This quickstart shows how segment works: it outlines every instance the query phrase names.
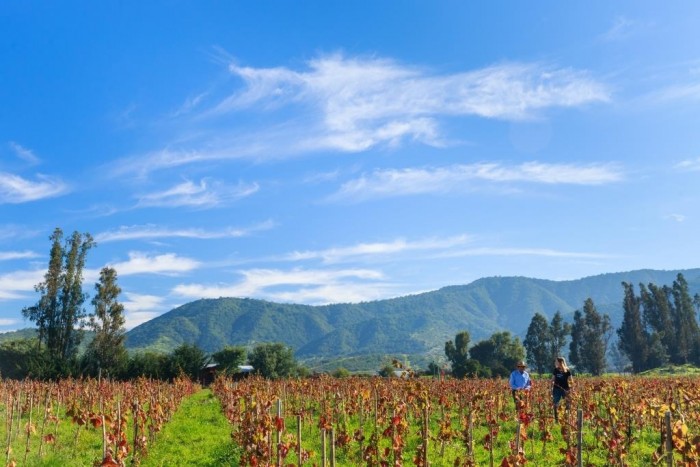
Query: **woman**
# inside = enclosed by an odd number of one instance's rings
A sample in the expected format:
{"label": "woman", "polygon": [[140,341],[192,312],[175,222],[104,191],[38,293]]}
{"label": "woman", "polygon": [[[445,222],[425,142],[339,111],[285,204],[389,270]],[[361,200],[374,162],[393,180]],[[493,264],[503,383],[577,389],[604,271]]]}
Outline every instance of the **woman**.
{"label": "woman", "polygon": [[552,392],[553,398],[554,417],[555,423],[558,423],[558,406],[562,398],[565,398],[566,402],[566,409],[570,410],[570,403],[568,395],[573,386],[573,380],[572,375],[563,357],[557,357],[555,361],[555,367],[553,371],[553,388]]}

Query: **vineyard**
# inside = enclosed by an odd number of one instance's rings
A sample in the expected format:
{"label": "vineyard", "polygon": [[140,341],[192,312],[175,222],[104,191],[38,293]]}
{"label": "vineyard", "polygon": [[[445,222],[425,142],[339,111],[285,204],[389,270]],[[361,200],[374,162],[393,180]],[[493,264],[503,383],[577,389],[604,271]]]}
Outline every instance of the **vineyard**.
{"label": "vineyard", "polygon": [[96,465],[109,466],[138,465],[147,455],[149,447],[185,397],[192,394],[198,387],[185,378],[170,383],[140,379],[131,382],[111,382],[103,380],[68,380],[57,382],[21,381],[3,380],[0,384],[0,414],[5,419],[0,431],[1,440],[4,444],[5,464],[12,467],[28,465],[85,466]]}
{"label": "vineyard", "polygon": [[[700,465],[700,379],[692,377],[627,377],[577,378],[569,410],[560,406],[559,423],[554,423],[549,380],[536,380],[531,395],[517,411],[504,380],[479,379],[373,378],[319,378],[270,381],[255,377],[239,381],[219,377],[210,390],[203,391],[184,378],[168,383],[140,379],[129,382],[86,380],[0,382],[0,413],[5,421],[0,429],[7,466],[60,466],[196,465],[182,459],[202,459],[204,454],[194,442],[219,417],[221,436],[202,435],[217,448],[233,454],[198,465],[288,466],[401,466],[510,466],[525,465],[550,466]],[[157,442],[180,420],[188,421],[190,428],[178,441]],[[166,460],[158,448],[164,445],[181,449]],[[184,414],[175,413],[187,404]]]}
{"label": "vineyard", "polygon": [[689,378],[577,378],[576,391],[571,394],[571,411],[561,407],[560,424],[554,423],[549,382],[541,379],[520,411],[516,411],[504,380],[455,380],[355,378],[339,379],[328,378],[279,381],[252,379],[240,382],[220,378],[215,384],[214,390],[233,429],[233,438],[238,447],[241,465],[301,465],[436,466],[597,465],[672,465],[695,466],[700,464],[700,396],[697,379]]}

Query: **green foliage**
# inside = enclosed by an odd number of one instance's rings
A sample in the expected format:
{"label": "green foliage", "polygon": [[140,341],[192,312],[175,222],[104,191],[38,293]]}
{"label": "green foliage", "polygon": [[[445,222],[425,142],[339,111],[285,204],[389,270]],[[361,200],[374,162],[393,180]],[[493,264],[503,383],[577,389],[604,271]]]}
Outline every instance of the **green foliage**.
{"label": "green foliage", "polygon": [[62,246],[63,234],[61,228],[56,228],[50,238],[52,244],[48,268],[43,281],[35,286],[35,290],[42,295],[36,305],[22,309],[23,316],[37,324],[40,344],[45,344],[51,356],[56,359],[54,367],[59,370],[68,370],[66,363],[74,361],[82,338],[82,330],[77,327],[86,314],[82,306],[86,298],[82,290],[83,270],[87,253],[95,244],[89,233],[81,234],[75,231]]}
{"label": "green foliage", "polygon": [[646,331],[643,324],[640,304],[641,300],[634,294],[634,285],[624,282],[622,284],[624,291],[623,308],[624,310],[623,321],[617,332],[619,338],[618,345],[619,349],[630,359],[632,366],[632,371],[638,373],[648,368],[650,337]]}
{"label": "green foliage", "polygon": [[570,346],[570,360],[579,372],[587,372],[593,375],[602,375],[607,367],[606,357],[607,339],[612,329],[608,315],[602,315],[598,312],[592,299],[588,298],[584,303],[583,313],[577,310],[574,315],[574,322],[572,328],[572,340]]}
{"label": "green foliage", "polygon": [[157,352],[148,351],[144,352],[139,352],[132,354],[129,358],[126,371],[123,376],[127,379],[132,379],[141,376],[148,378],[159,379],[166,379],[170,377],[169,358],[167,354]]}
{"label": "green foliage", "polygon": [[201,371],[209,359],[204,351],[197,346],[192,344],[183,344],[175,349],[169,358],[169,374],[172,379],[182,374],[195,381],[198,380]]}
{"label": "green foliage", "polygon": [[248,361],[253,367],[255,372],[266,378],[275,379],[293,376],[296,375],[298,366],[291,348],[281,343],[269,343],[256,345],[248,356]]}
{"label": "green foliage", "polygon": [[243,364],[246,362],[247,352],[245,348],[241,346],[227,346],[222,349],[212,354],[212,360],[219,364],[222,371],[227,374],[232,374],[237,372],[238,366]]}
{"label": "green foliage", "polygon": [[455,337],[454,341],[449,341],[445,342],[445,355],[451,364],[453,377],[462,378],[475,373],[475,363],[469,356],[468,348],[470,340],[470,334],[466,331],[460,331]]}
{"label": "green foliage", "polygon": [[544,373],[552,363],[551,355],[550,353],[552,336],[550,328],[546,318],[541,313],[536,313],[533,317],[527,331],[525,339],[523,343],[527,353],[527,360],[535,369],[539,373]]}
{"label": "green foliage", "polygon": [[93,330],[95,334],[83,357],[83,367],[88,374],[95,376],[101,371],[114,375],[122,374],[127,361],[127,353],[124,344],[125,336],[124,321],[124,307],[117,299],[122,290],[117,284],[117,274],[114,269],[106,267],[101,270],[99,281],[95,286],[96,294],[92,301],[94,312],[90,317],[89,328]]}
{"label": "green foliage", "polygon": [[342,367],[340,367],[336,369],[336,370],[332,372],[332,376],[338,378],[345,378],[350,376],[350,372],[346,369]]}
{"label": "green foliage", "polygon": [[632,371],[636,373],[652,368],[662,366],[670,362],[674,364],[684,364],[690,362],[700,364],[700,331],[695,314],[696,299],[691,298],[689,286],[683,274],[679,273],[673,283],[672,287],[640,284],[640,295],[636,297],[632,285],[622,282],[626,292],[623,304],[625,311],[622,324],[617,331],[619,338],[619,349],[632,361]]}
{"label": "green foliage", "polygon": [[525,354],[525,350],[518,337],[511,336],[510,332],[505,331],[503,332],[495,333],[487,340],[481,341],[472,347],[469,352],[470,356],[482,367],[489,368],[491,375],[504,377],[509,375],[518,362],[524,360]]}

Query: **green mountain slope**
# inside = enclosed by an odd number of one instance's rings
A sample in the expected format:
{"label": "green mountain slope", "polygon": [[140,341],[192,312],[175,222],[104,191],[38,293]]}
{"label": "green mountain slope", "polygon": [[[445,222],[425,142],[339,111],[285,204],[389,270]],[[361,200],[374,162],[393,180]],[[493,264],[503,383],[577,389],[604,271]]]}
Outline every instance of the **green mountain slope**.
{"label": "green mountain slope", "polygon": [[139,326],[127,332],[127,345],[131,350],[144,349],[170,351],[182,343],[193,343],[210,352],[215,351],[226,345],[251,345],[264,342],[282,342],[292,347],[299,358],[351,356],[371,354],[414,354],[441,353],[445,342],[461,330],[469,330],[473,342],[486,338],[496,331],[506,330],[523,337],[533,315],[538,312],[549,318],[558,310],[569,320],[574,310],[581,308],[585,299],[591,297],[600,311],[611,314],[613,325],[617,327],[621,319],[622,281],[639,284],[671,285],[678,273],[683,272],[693,294],[700,292],[700,269],[670,271],[644,270],[606,274],[568,281],[556,281],[517,277],[494,277],[480,279],[468,285],[450,286],[431,292],[384,300],[354,304],[338,304],[319,306],[275,303],[261,300],[232,298],[206,299],[188,303]]}

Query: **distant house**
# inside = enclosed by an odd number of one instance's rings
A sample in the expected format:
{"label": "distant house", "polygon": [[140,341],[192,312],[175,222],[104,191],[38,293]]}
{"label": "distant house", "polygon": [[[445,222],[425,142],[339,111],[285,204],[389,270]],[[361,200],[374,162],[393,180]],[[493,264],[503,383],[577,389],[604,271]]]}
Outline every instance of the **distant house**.
{"label": "distant house", "polygon": [[220,365],[216,362],[212,362],[205,365],[200,371],[199,377],[200,383],[204,386],[209,386],[214,380],[219,370]]}
{"label": "distant house", "polygon": [[254,370],[253,366],[249,365],[238,365],[237,369],[239,370],[237,372],[233,374],[233,379],[236,380],[240,380],[245,378],[251,375],[252,374]]}

